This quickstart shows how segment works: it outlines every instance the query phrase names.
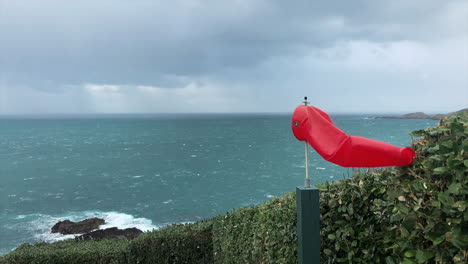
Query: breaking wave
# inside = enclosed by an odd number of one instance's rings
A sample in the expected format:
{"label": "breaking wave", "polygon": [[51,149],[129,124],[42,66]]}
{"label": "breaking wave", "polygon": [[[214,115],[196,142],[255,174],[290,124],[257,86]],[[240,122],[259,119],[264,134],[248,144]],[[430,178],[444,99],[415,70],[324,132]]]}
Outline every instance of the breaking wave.
{"label": "breaking wave", "polygon": [[135,227],[143,231],[148,231],[161,228],[159,226],[153,225],[152,220],[145,218],[138,218],[128,214],[116,212],[84,211],[82,212],[71,212],[66,214],[53,216],[52,215],[38,214],[20,215],[15,218],[15,224],[6,227],[10,229],[26,229],[25,231],[31,236],[31,240],[39,241],[52,242],[72,238],[80,234],[72,235],[63,235],[55,233],[51,233],[52,226],[58,222],[67,219],[73,221],[80,221],[89,218],[96,217],[104,219],[106,223],[100,226],[100,229],[115,227],[122,229]]}

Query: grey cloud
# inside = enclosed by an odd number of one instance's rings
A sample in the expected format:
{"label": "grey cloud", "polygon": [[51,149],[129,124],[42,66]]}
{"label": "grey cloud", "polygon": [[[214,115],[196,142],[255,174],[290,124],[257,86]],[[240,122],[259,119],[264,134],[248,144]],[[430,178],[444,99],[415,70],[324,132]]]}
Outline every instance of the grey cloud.
{"label": "grey cloud", "polygon": [[[340,86],[366,87],[366,82],[356,80],[357,73],[339,61],[349,56],[354,51],[348,48],[350,42],[366,41],[384,47],[389,43],[406,41],[431,45],[445,39],[467,38],[468,20],[468,5],[463,0],[443,1],[375,1],[371,0],[351,1],[273,1],[251,0],[227,1],[122,1],[118,0],[65,2],[56,0],[35,1],[29,0],[22,1],[0,0],[0,87],[15,87],[17,96],[35,90],[58,95],[46,100],[68,100],[58,94],[80,93],[79,86],[85,83],[112,84],[133,86],[144,85],[172,88],[182,87],[196,81],[243,90],[248,90],[251,102],[264,102],[264,110],[271,99],[265,94],[284,94],[284,98],[308,91],[298,87],[329,86],[329,91],[341,92]],[[415,81],[401,74],[373,73],[369,68],[367,85],[373,82],[369,74],[376,74],[375,81],[394,82],[394,86],[410,87]],[[434,86],[458,74],[441,72],[437,82],[425,85]],[[454,90],[465,84],[466,78],[462,76],[460,81],[454,84]],[[282,91],[287,87],[295,87],[295,93]],[[320,91],[324,99],[331,95]],[[441,69],[430,69],[434,75]],[[467,63],[460,62],[462,71]],[[281,109],[289,109],[289,104]]]}
{"label": "grey cloud", "polygon": [[62,83],[75,83],[84,80],[103,82],[152,84],[163,81],[161,77],[168,74],[197,76],[228,68],[253,67],[272,57],[299,54],[311,48],[323,47],[343,39],[362,38],[380,40],[409,38],[414,32],[405,30],[416,26],[422,20],[432,19],[431,15],[418,16],[419,13],[436,15],[444,5],[436,1],[418,1],[409,4],[404,1],[329,1],[325,2],[303,1],[239,1],[235,2],[213,1],[200,2],[196,1],[130,1],[79,1],[74,3],[59,1],[2,1],[3,16],[0,20],[2,40],[1,56],[3,72],[23,73],[23,80],[30,78],[35,81],[45,79]]}

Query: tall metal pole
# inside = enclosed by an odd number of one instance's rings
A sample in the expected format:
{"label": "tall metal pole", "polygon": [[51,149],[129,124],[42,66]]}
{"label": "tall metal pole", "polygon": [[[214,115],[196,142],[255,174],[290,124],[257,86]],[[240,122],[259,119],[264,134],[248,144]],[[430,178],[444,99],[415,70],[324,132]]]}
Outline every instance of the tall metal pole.
{"label": "tall metal pole", "polygon": [[[310,188],[310,184],[309,167],[309,146],[307,143],[307,141],[303,141],[305,142],[305,158],[306,176],[304,187],[309,188]],[[303,102],[306,107],[309,103],[307,100],[307,96],[304,96],[304,102]]]}
{"label": "tall metal pole", "polygon": [[[309,169],[308,162],[309,158],[308,155],[309,153],[308,148],[308,144],[306,140],[305,143],[305,169],[306,173],[305,182],[305,188],[310,188],[310,182]],[[307,100],[307,96],[304,97],[304,102],[303,102],[306,107],[309,103]]]}
{"label": "tall metal pole", "polygon": [[[308,165],[308,143],[305,141],[305,166],[306,172],[305,187],[296,187],[296,194],[297,216],[297,230],[298,252],[298,264],[320,264],[320,215],[319,192],[317,188],[310,186],[310,179]],[[308,105],[307,97],[304,97],[304,106]]]}
{"label": "tall metal pole", "polygon": [[310,179],[308,165],[308,145],[306,141],[305,143],[305,167],[306,171],[305,184],[305,188],[310,188]]}

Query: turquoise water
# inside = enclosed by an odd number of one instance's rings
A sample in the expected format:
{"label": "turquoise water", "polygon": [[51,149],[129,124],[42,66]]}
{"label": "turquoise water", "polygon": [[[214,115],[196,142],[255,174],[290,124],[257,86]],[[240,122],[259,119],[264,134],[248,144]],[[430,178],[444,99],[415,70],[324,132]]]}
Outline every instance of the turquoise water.
{"label": "turquoise water", "polygon": [[[77,220],[93,216],[104,217],[110,226],[127,227],[135,226],[147,230],[178,222],[190,222],[216,215],[238,207],[257,204],[292,190],[303,183],[304,171],[304,144],[294,138],[290,129],[290,115],[208,115],[164,115],[43,117],[39,118],[0,118],[0,254],[10,251],[21,243],[41,240],[52,241],[69,237],[49,233],[50,227],[59,220],[65,218]],[[334,122],[347,133],[385,141],[399,146],[410,145],[409,131],[435,125],[436,121],[420,120],[376,119],[359,116],[333,116]],[[351,171],[324,161],[316,153],[311,153],[310,165],[312,182],[319,183],[345,178],[351,176]]]}

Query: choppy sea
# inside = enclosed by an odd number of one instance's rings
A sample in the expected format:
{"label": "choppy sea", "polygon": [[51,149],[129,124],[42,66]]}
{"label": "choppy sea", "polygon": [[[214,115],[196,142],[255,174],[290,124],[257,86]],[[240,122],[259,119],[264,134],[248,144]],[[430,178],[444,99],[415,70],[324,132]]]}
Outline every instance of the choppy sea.
{"label": "choppy sea", "polygon": [[[170,114],[166,115],[129,115],[0,117],[0,254],[6,253],[22,243],[40,241],[53,241],[73,237],[49,233],[50,229],[57,221],[65,219],[78,220],[96,216],[104,218],[107,223],[104,227],[135,227],[145,230],[156,229],[172,223],[191,222],[217,215],[235,208],[257,204],[289,191],[303,184],[304,172],[304,144],[293,137],[290,127],[290,114]],[[437,121],[427,120],[377,119],[368,115],[337,115],[332,117],[336,124],[347,133],[385,141],[399,146],[409,145],[411,141],[408,132],[435,125]],[[351,177],[351,169],[345,169],[327,162],[311,150],[310,166],[312,183],[320,183]]]}

